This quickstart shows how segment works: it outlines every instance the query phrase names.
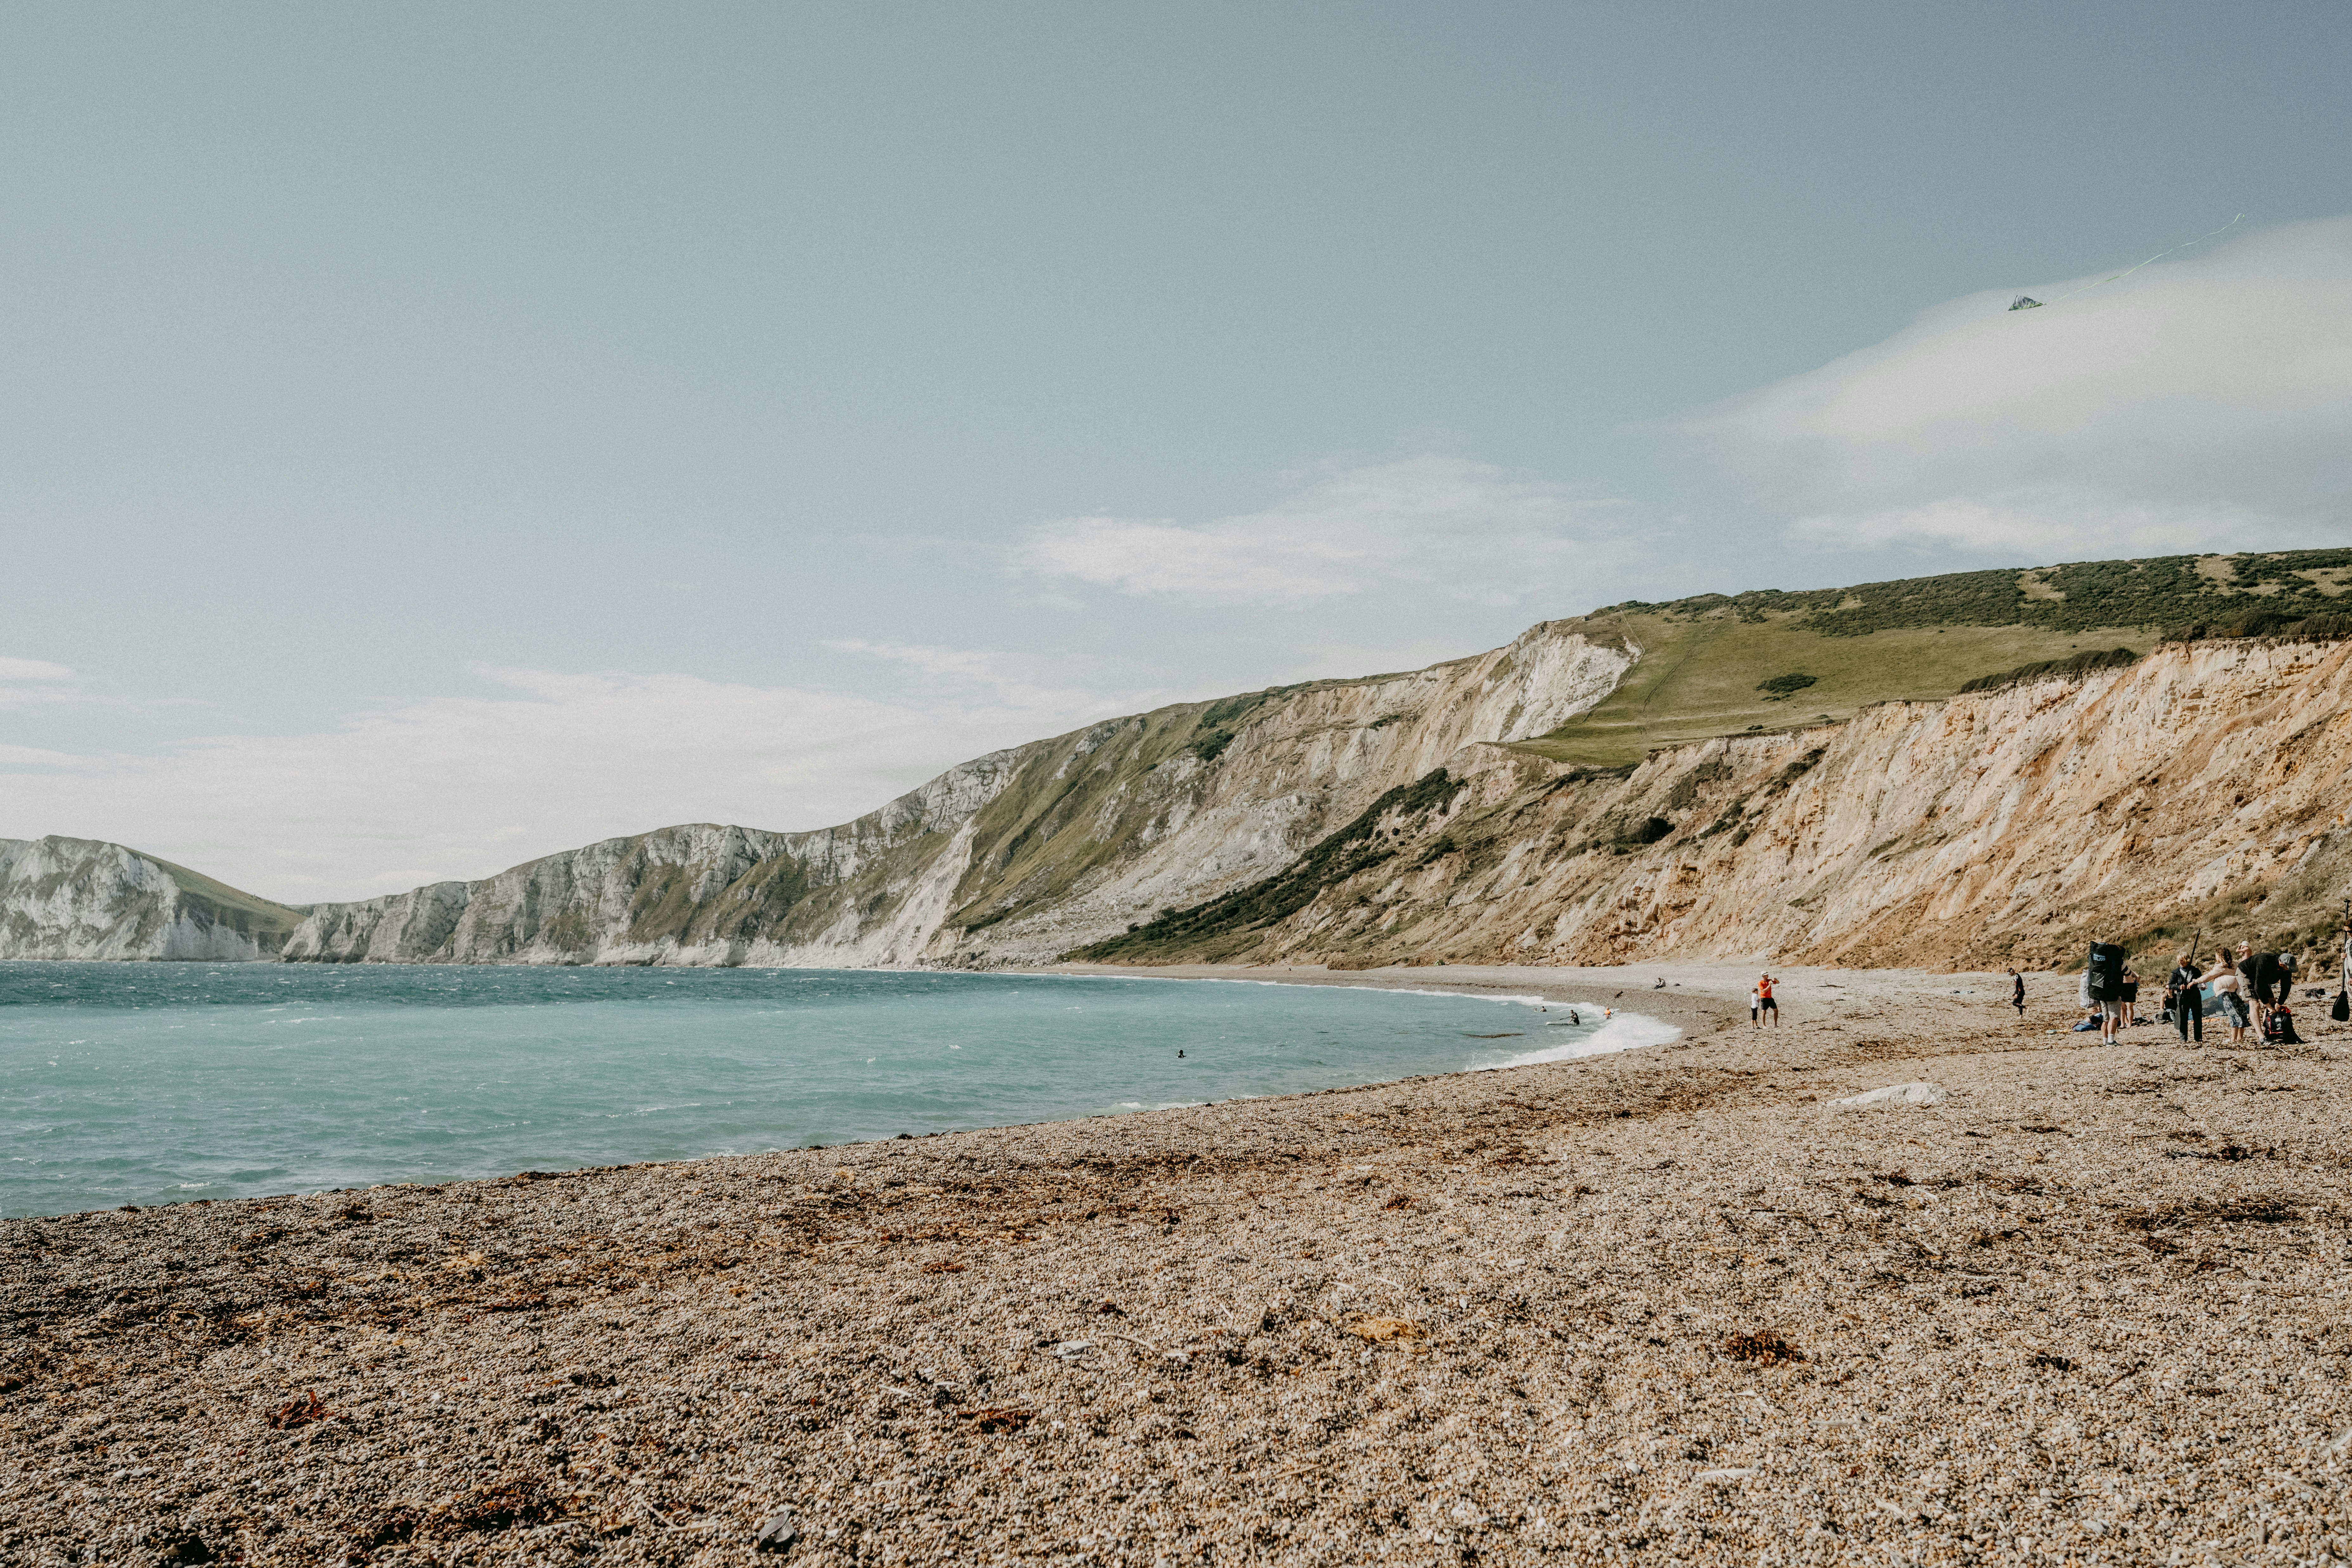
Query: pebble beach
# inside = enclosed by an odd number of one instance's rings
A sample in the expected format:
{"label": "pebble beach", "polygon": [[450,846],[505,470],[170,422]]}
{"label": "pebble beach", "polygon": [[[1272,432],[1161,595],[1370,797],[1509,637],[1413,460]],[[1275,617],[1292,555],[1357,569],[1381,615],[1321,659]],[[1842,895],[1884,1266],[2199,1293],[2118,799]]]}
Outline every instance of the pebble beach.
{"label": "pebble beach", "polygon": [[[0,1222],[0,1563],[2315,1563],[2351,1553],[2350,1028],[2302,1004],[2303,1047],[2182,1047],[2168,1027],[2135,1027],[2114,1047],[2072,1033],[2074,977],[2040,975],[2021,1021],[2000,975],[1789,969],[1778,1031],[1750,1027],[1745,965],[1152,973],[1506,992],[1636,1012],[1682,1030],[1672,1043],[1565,1061],[1273,1099],[763,1155]],[[1855,1111],[1832,1101],[1906,1082],[1937,1085],[1941,1103]]]}

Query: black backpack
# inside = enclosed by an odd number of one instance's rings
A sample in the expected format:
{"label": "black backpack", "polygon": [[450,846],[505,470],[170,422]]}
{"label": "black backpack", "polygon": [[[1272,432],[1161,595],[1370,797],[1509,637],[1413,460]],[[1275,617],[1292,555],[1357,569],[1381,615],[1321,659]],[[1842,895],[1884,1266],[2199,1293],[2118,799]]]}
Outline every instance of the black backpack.
{"label": "black backpack", "polygon": [[2341,987],[2332,1005],[2330,1015],[2332,1020],[2339,1023],[2352,1021],[2352,993]]}
{"label": "black backpack", "polygon": [[2294,1045],[2303,1043],[2294,1029],[2291,1009],[2282,1006],[2272,1011],[2265,1019],[2264,1037],[2267,1043],[2281,1045]]}
{"label": "black backpack", "polygon": [[2126,961],[2125,950],[2119,945],[2101,942],[2091,944],[2088,961],[2089,994],[2093,1001],[2121,1000],[2124,989],[2123,975]]}

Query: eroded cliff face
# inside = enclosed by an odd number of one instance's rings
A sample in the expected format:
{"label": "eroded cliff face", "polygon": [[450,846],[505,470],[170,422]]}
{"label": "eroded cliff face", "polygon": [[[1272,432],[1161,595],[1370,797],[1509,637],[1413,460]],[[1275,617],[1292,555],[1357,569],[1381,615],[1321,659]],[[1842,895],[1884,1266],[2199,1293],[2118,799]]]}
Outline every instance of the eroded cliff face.
{"label": "eroded cliff face", "polygon": [[2235,641],[2167,645],[2136,666],[1938,701],[1883,703],[1837,725],[1671,746],[1624,771],[1564,765],[1510,743],[1547,732],[1607,695],[1640,654],[1553,622],[1488,655],[1400,675],[1314,684],[1159,710],[973,760],[853,823],[805,834],[697,824],[590,845],[498,874],[299,914],[119,847],[78,840],[0,841],[0,956],[478,963],[990,967],[1051,961],[1077,949],[1117,961],[1621,963],[1649,955],[1867,964],[2042,964],[2072,961],[2093,937],[2163,947],[2196,934],[2315,939],[2352,884],[2352,643]]}
{"label": "eroded cliff face", "polygon": [[444,883],[384,899],[316,907],[287,945],[285,957],[310,961],[887,966],[1032,963],[1267,875],[1390,788],[1424,774],[1471,742],[1540,735],[1604,697],[1638,654],[1549,622],[1492,653],[1405,674],[1304,686],[1163,709],[973,760],[852,824],[803,834],[697,824],[591,845],[470,883]]}
{"label": "eroded cliff face", "polygon": [[1975,966],[2071,963],[2095,938],[2165,952],[2197,933],[2319,945],[2352,881],[2352,642],[2169,644],[2129,669],[1933,702],[1883,704],[1835,727],[1663,749],[1630,773],[1597,773],[1477,746],[1451,760],[1471,784],[1444,812],[1400,825],[1388,859],[1328,885],[1307,906],[1262,931],[1213,932],[1108,957],[1368,963],[1410,962],[1623,963],[1646,957],[1759,957],[1784,963]]}
{"label": "eroded cliff face", "polygon": [[277,956],[300,912],[236,892],[191,872],[115,844],[53,836],[33,840],[0,839],[0,960],[147,960],[252,961]]}

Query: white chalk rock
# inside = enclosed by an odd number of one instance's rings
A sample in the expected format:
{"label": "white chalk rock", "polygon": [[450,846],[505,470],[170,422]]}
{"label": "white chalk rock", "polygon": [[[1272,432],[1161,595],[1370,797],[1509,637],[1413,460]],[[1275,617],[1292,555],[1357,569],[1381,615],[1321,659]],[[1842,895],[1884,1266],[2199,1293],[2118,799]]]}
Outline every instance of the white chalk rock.
{"label": "white chalk rock", "polygon": [[1947,1092],[1941,1085],[1929,1082],[1913,1082],[1883,1087],[1853,1097],[1828,1101],[1825,1109],[1842,1110],[1864,1110],[1940,1106],[1946,1100]]}

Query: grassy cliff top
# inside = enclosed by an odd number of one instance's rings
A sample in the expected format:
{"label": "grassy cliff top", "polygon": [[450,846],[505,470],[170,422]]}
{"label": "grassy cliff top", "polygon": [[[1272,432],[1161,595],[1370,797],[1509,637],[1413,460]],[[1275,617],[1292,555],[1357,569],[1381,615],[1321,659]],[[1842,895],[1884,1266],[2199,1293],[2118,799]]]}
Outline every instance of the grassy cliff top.
{"label": "grassy cliff top", "polygon": [[1812,591],[1706,595],[1662,604],[1627,602],[1580,617],[1587,634],[1640,648],[1641,660],[1598,707],[1519,748],[1558,761],[1612,767],[1636,762],[1656,746],[1843,719],[1876,701],[1939,700],[2018,668],[2122,649],[2141,655],[2165,636],[2259,635],[2352,612],[2352,548],[2226,556],[2178,556],[1965,573]]}
{"label": "grassy cliff top", "polygon": [[2183,632],[2198,626],[2236,630],[2250,618],[2281,620],[2352,610],[2352,548],[2211,556],[2174,556],[1988,570],[1808,591],[1753,590],[1734,595],[1706,595],[1659,604],[1632,601],[1595,611],[1587,620],[1633,613],[1696,620],[1727,615],[1748,625],[1782,619],[1826,637],[1859,637],[1887,630],[1959,626],[2023,626],[2072,634],[2116,626]]}
{"label": "grassy cliff top", "polygon": [[244,917],[232,922],[239,929],[254,931],[291,932],[306,916],[305,909],[278,903],[238,889],[203,874],[141,851],[132,851],[165,868],[184,895],[206,901],[225,912]]}

